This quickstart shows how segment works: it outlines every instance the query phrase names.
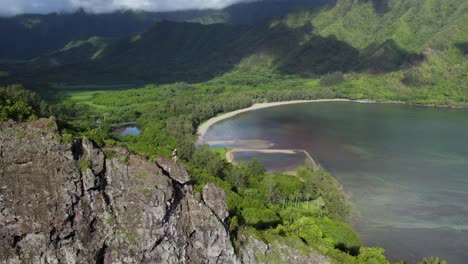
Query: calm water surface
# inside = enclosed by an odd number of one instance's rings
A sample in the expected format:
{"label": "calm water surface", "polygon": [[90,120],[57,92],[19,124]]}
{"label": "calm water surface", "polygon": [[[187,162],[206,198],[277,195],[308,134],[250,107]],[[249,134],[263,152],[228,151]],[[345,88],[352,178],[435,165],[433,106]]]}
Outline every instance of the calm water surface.
{"label": "calm water surface", "polygon": [[[468,257],[468,109],[439,109],[400,105],[341,103],[316,103],[280,106],[242,114],[213,125],[205,136],[205,140],[225,140],[260,139],[272,141],[276,148],[306,149],[315,159],[338,179],[350,196],[356,212],[354,217],[353,224],[365,245],[384,247],[390,260],[405,260],[409,263],[414,263],[426,256],[439,256],[451,263],[467,263]],[[271,156],[271,164],[279,157]]]}
{"label": "calm water surface", "polygon": [[114,130],[113,133],[120,136],[131,135],[138,135],[142,132],[136,127],[122,127]]}

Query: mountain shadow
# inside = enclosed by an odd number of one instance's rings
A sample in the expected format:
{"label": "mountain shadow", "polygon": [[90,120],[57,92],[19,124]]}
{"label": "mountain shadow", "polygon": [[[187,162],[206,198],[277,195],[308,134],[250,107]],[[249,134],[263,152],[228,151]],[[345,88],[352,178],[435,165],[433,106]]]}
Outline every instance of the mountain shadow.
{"label": "mountain shadow", "polygon": [[409,52],[401,48],[393,39],[390,39],[381,44],[371,44],[365,49],[361,52],[360,67],[358,67],[362,70],[366,70],[372,74],[388,72],[394,71],[404,67],[407,67],[420,64],[425,58],[423,54]]}
{"label": "mountain shadow", "polygon": [[261,1],[258,1],[234,4],[222,10],[216,14],[196,20],[194,21],[207,22],[214,22],[218,21],[233,24],[252,24],[269,19],[283,17],[295,9],[302,8],[313,8],[322,6],[326,4],[328,0],[265,0]]}
{"label": "mountain shadow", "polygon": [[334,36],[324,37],[315,35],[311,26],[308,25],[299,29],[291,30],[284,27],[277,29],[275,33],[266,42],[268,47],[270,47],[277,58],[274,63],[279,71],[284,74],[298,74],[305,77],[324,74],[337,71],[348,72],[356,69],[359,64],[359,50],[346,43],[339,40]]}
{"label": "mountain shadow", "polygon": [[464,53],[462,54],[466,54],[464,55],[468,54],[468,42],[458,42],[460,43],[455,43],[455,47],[456,47],[462,52]]}
{"label": "mountain shadow", "polygon": [[[257,67],[270,67],[282,74],[293,74],[305,77],[313,77],[335,72],[366,71],[371,74],[387,72],[397,70],[406,65],[413,65],[423,60],[421,55],[409,53],[399,47],[392,39],[378,45],[371,45],[364,50],[360,50],[345,42],[339,40],[334,36],[323,37],[315,34],[311,24],[293,29],[281,23],[275,26],[259,24],[253,26],[220,24],[206,25],[195,23],[163,21],[157,24],[150,30],[144,33],[117,41],[109,42],[96,38],[68,45],[71,47],[35,60],[32,67],[21,74],[24,78],[47,81],[74,83],[168,83],[182,81],[194,83],[207,81],[235,69],[246,58],[254,58],[249,61]],[[266,64],[256,60],[258,54],[266,55],[272,63]]]}
{"label": "mountain shadow", "polygon": [[[55,81],[100,83],[104,82],[143,83],[153,82],[166,83],[181,81],[193,83],[206,81],[231,71],[244,59],[257,54],[267,54],[273,60],[271,65],[263,65],[259,62],[253,62],[261,67],[273,67],[283,74],[297,74],[303,76],[315,76],[337,71],[346,72],[355,70],[359,63],[359,50],[333,37],[322,37],[313,34],[313,28],[309,25],[304,27],[293,29],[280,25],[272,28],[266,24],[259,24],[252,26],[229,25],[223,24],[204,25],[193,23],[184,23],[164,21],[159,23],[145,33],[113,43],[96,53],[96,49],[89,51],[90,44],[86,42],[88,52],[81,55],[86,60],[79,62],[74,61],[80,54],[72,49],[57,53],[53,53],[48,57],[35,60],[39,63],[31,72],[35,79],[51,79]],[[75,49],[87,50],[77,45]]]}
{"label": "mountain shadow", "polygon": [[367,72],[371,74],[390,72],[405,67],[419,64],[424,60],[424,56],[420,54],[409,52],[401,48],[394,40],[390,39],[381,44],[371,44],[365,50],[360,50],[343,41],[339,40],[333,35],[326,37],[313,34],[314,30],[309,23],[307,26],[293,30],[283,26],[278,27],[272,35],[265,42],[270,52],[275,54],[276,59],[275,64],[278,70],[284,74],[298,74],[304,77],[311,77],[336,72],[342,72],[344,73],[352,71]]}
{"label": "mountain shadow", "polygon": [[[203,25],[196,23],[163,21],[158,23],[147,32],[111,43],[101,50],[83,53],[79,62],[68,60],[79,56],[71,50],[51,54],[45,58],[37,60],[38,64],[28,71],[36,79],[45,79],[49,78],[55,81],[98,83],[106,82],[143,83],[153,82],[166,83],[178,81],[199,82],[206,81],[232,70],[239,63],[241,59],[255,52],[268,32],[264,25],[254,26],[230,25],[223,24]],[[50,63],[51,61],[58,62],[59,64]]]}
{"label": "mountain shadow", "polygon": [[71,41],[88,39],[93,36],[112,37],[119,38],[138,33],[148,28],[156,22],[159,18],[157,14],[149,13],[123,12],[118,12],[110,14],[92,15],[82,11],[71,14],[26,15],[22,15],[10,18],[0,18],[0,34],[4,37],[0,43],[0,59],[31,59],[42,54],[56,50],[61,48]]}
{"label": "mountain shadow", "polygon": [[156,22],[166,20],[182,22],[193,21],[209,24],[216,23],[245,24],[251,24],[274,17],[282,17],[294,8],[320,6],[324,4],[326,0],[266,0],[250,3],[238,3],[221,10],[210,9],[200,10],[189,10],[165,12],[121,11],[102,14],[89,14],[82,10],[72,13],[59,14],[55,13],[43,15],[37,14],[28,14],[11,17],[0,17],[0,35],[5,36],[0,43],[0,59],[17,60],[28,60],[61,48],[71,41],[84,40],[94,36],[105,38],[120,38],[136,34],[147,30],[153,26]]}
{"label": "mountain shadow", "polygon": [[391,10],[388,4],[388,2],[390,0],[367,0],[367,2],[372,2],[374,9],[378,14],[384,14]]}

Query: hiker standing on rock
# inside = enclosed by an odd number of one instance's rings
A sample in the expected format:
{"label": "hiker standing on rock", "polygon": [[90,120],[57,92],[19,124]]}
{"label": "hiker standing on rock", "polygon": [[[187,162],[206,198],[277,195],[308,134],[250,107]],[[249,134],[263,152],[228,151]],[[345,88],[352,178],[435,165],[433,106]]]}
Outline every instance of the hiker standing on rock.
{"label": "hiker standing on rock", "polygon": [[177,149],[174,149],[172,153],[172,160],[176,162],[177,162],[178,157],[178,153]]}

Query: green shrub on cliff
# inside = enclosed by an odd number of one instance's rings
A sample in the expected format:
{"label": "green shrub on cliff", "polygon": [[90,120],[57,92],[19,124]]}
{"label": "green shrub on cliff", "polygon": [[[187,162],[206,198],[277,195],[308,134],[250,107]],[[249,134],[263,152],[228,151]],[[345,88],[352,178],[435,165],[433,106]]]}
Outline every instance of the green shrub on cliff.
{"label": "green shrub on cliff", "polygon": [[17,121],[30,121],[35,120],[39,117],[45,117],[49,114],[49,109],[47,104],[35,93],[25,89],[20,85],[12,85],[5,87],[0,87],[0,122],[6,121],[10,119]]}
{"label": "green shrub on cliff", "polygon": [[246,224],[254,227],[258,229],[264,229],[278,225],[281,221],[281,220],[275,212],[274,210],[270,209],[248,208],[246,208],[242,210],[242,216]]}
{"label": "green shrub on cliff", "polygon": [[[279,225],[275,230],[270,233],[276,233],[282,237],[295,239],[294,244],[291,239],[289,245],[293,247],[300,248],[304,244],[325,255],[330,257],[338,263],[351,263],[362,264],[366,263],[381,264],[387,264],[389,263],[383,254],[383,249],[379,248],[367,248],[362,246],[355,232],[343,223],[338,221],[331,220],[327,218],[319,219],[308,217],[304,217],[291,224]],[[270,235],[269,238],[274,240],[279,238]]]}

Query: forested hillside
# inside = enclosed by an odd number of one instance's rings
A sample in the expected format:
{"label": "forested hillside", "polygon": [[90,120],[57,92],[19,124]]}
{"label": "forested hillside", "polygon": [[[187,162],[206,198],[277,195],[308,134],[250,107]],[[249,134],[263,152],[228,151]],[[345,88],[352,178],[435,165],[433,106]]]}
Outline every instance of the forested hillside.
{"label": "forested hillside", "polygon": [[340,96],[358,99],[380,99],[408,101],[423,103],[464,104],[468,95],[466,84],[466,49],[468,38],[466,27],[468,23],[468,3],[462,0],[436,1],[361,1],[341,0],[321,8],[303,8],[291,13],[287,17],[250,25],[230,25],[226,24],[204,25],[196,23],[159,22],[146,32],[118,40],[95,38],[84,41],[70,43],[60,50],[41,57],[28,64],[28,70],[19,67],[20,74],[12,76],[57,83],[131,83],[136,84],[155,83],[190,82],[252,83],[249,76],[255,76],[256,83],[270,84],[272,80],[295,79],[303,89],[313,88],[315,84],[309,80],[320,81],[321,85],[332,89]]}
{"label": "forested hillside", "polygon": [[87,14],[82,11],[70,14],[28,15],[22,15],[10,18],[0,18],[0,34],[5,37],[0,44],[0,59],[6,60],[31,59],[42,54],[56,50],[61,48],[71,41],[78,40],[84,40],[93,36],[110,37],[118,38],[138,33],[148,28],[157,21],[161,19],[157,14],[148,13],[124,12],[118,12],[111,14],[95,15]]}
{"label": "forested hillside", "polygon": [[311,8],[326,5],[330,0],[264,0],[262,1],[257,1],[235,4],[221,10],[216,11],[208,15],[192,20],[195,22],[199,22],[203,24],[225,23],[232,24],[251,24],[269,19],[282,17],[294,10],[302,8]]}
{"label": "forested hillside", "polygon": [[282,17],[294,8],[306,6],[319,6],[324,4],[327,0],[270,0],[261,2],[235,4],[223,9],[217,10],[213,9],[164,12],[129,11],[119,11],[107,14],[87,14],[82,10],[69,14],[65,13],[61,14],[54,13],[45,15],[31,14],[0,18],[0,35],[5,36],[0,44],[0,60],[19,60],[32,59],[43,54],[58,50],[72,42],[84,41],[92,37],[109,38],[121,38],[140,33],[152,27],[155,23],[163,20],[185,22],[192,22],[210,24],[216,23],[239,24],[250,24],[270,18]]}

